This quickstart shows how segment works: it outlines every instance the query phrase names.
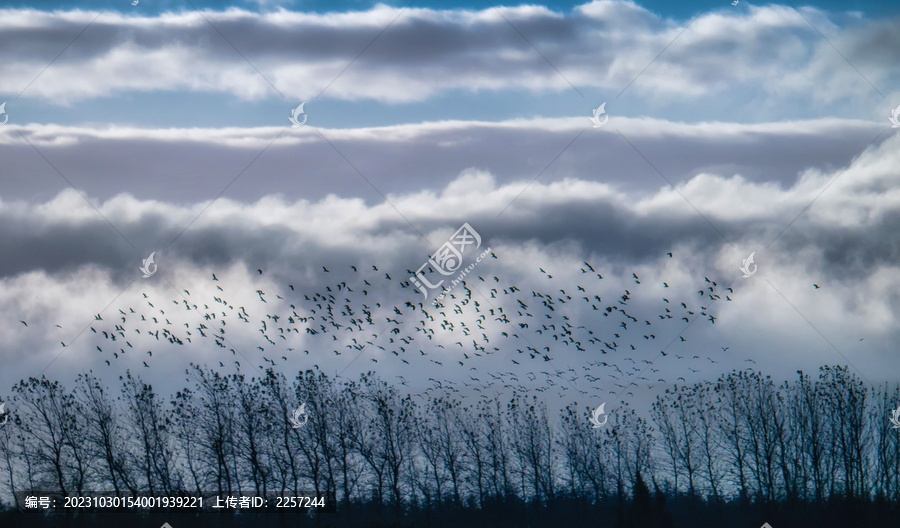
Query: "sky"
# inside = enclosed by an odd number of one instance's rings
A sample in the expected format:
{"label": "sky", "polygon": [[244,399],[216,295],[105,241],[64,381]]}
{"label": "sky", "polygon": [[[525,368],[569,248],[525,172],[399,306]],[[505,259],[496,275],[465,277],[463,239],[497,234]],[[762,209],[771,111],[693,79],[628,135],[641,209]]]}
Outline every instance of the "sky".
{"label": "sky", "polygon": [[[5,2],[0,9],[0,98],[7,120],[0,128],[0,331],[0,396],[18,379],[41,375],[66,380],[87,369],[113,382],[128,368],[167,391],[179,386],[189,362],[254,373],[271,364],[285,372],[314,368],[352,378],[369,370],[416,391],[441,381],[472,397],[515,385],[581,401],[645,399],[677,383],[711,380],[733,369],[756,368],[783,380],[826,364],[845,364],[871,384],[897,381],[900,328],[900,140],[890,118],[900,118],[900,5],[887,2],[756,3],[611,1],[510,4],[483,2],[146,2]],[[465,223],[480,236],[481,246],[461,253],[458,264],[475,268],[437,309],[408,280]]]}

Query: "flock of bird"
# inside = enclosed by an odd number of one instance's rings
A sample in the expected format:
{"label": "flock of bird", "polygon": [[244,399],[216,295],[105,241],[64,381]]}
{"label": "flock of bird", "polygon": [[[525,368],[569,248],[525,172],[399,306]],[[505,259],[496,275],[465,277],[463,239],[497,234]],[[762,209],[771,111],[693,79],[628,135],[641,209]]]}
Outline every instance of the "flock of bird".
{"label": "flock of bird", "polygon": [[[223,353],[217,360],[220,368],[240,367],[243,360],[258,369],[295,366],[325,370],[325,366],[355,366],[362,370],[386,370],[404,385],[429,378],[427,391],[448,391],[478,397],[493,387],[552,393],[564,398],[569,390],[592,396],[601,387],[620,397],[633,396],[637,388],[686,382],[705,369],[722,372],[716,365],[730,347],[724,346],[714,354],[691,349],[685,331],[694,323],[715,325],[719,308],[733,300],[735,290],[707,277],[686,299],[661,278],[643,278],[633,271],[624,285],[608,279],[589,262],[583,262],[579,272],[557,271],[558,277],[540,267],[535,287],[524,290],[494,274],[474,271],[436,304],[434,291],[427,301],[408,280],[394,278],[376,265],[321,268],[317,291],[303,292],[288,282],[276,292],[270,289],[276,282],[257,269],[255,286],[226,286],[213,272],[204,285],[191,287],[211,293],[209,297],[183,289],[165,299],[142,290],[138,305],[109,308],[106,313],[96,314],[86,334],[93,342],[88,347],[110,368],[117,362],[147,367],[177,347],[214,346]],[[270,291],[256,287],[265,283]]]}

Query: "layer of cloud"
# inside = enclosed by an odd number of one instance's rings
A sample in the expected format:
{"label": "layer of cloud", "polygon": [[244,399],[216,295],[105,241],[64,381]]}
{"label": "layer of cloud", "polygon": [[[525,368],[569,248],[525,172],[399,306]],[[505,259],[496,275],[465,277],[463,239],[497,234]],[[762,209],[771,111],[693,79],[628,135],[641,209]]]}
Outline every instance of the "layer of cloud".
{"label": "layer of cloud", "polygon": [[416,190],[441,191],[469,167],[490,172],[501,186],[538,177],[543,184],[570,178],[607,184],[634,197],[646,197],[671,184],[680,185],[699,174],[738,175],[751,182],[791,186],[805,170],[830,171],[846,165],[873,141],[880,145],[890,134],[885,123],[834,119],[758,124],[668,122],[660,119],[612,117],[604,128],[592,129],[587,118],[509,120],[495,123],[449,121],[370,128],[340,129],[227,128],[219,129],[151,129],[116,127],[89,128],[31,124],[18,128],[0,127],[0,142],[5,154],[4,174],[21,175],[4,177],[2,198],[46,201],[71,185],[89,195],[104,201],[125,191],[138,199],[188,204],[212,199],[227,188],[223,197],[252,202],[276,192],[289,199],[319,200],[330,194],[363,199],[368,205],[381,202],[384,194],[398,194]]}
{"label": "layer of cloud", "polygon": [[[714,11],[700,15],[687,30],[687,21],[666,20],[630,2],[602,0],[559,13],[538,5],[464,10],[403,9],[379,5],[367,11],[317,14],[279,10],[262,14],[241,10],[167,13],[151,18],[113,12],[0,10],[0,63],[5,64],[0,91],[36,97],[63,104],[126,92],[181,91],[228,94],[248,101],[277,95],[308,100],[327,89],[327,96],[347,100],[369,99],[392,103],[421,101],[450,90],[524,90],[549,93],[571,90],[572,85],[618,92],[640,77],[630,89],[656,99],[696,98],[738,89],[758,105],[771,96],[811,98],[814,104],[875,96],[871,83],[884,91],[897,76],[900,42],[895,20],[869,20],[802,7],[802,12],[780,5]],[[89,23],[90,27],[46,70],[42,71]]]}
{"label": "layer of cloud", "polygon": [[[307,306],[304,297],[331,285],[333,293],[372,307],[377,323],[392,315],[391,307],[422,301],[419,293],[398,283],[463,222],[472,224],[497,256],[478,266],[469,283],[484,308],[503,306],[511,318],[518,305],[499,291],[514,284],[523,290],[518,297],[533,304],[531,290],[575,298],[570,305],[558,307],[576,328],[581,323],[606,338],[617,329],[587,326],[597,315],[574,287],[581,284],[610,303],[626,289],[633,291],[629,311],[650,319],[662,308],[662,297],[709,305],[696,291],[707,286],[706,278],[734,289],[734,302],[714,301],[718,322],[658,329],[660,343],[637,340],[636,358],[655,359],[663,377],[689,376],[684,362],[663,363],[658,351],[672,338],[672,353],[695,354],[729,346],[733,355],[717,356],[721,368],[740,367],[745,358],[789,371],[849,361],[872,381],[898,366],[889,353],[900,329],[900,302],[900,247],[896,236],[900,215],[897,173],[900,139],[895,136],[864,153],[846,170],[806,171],[789,187],[709,173],[699,174],[676,189],[665,188],[638,200],[603,183],[568,177],[548,184],[537,180],[522,193],[526,180],[501,184],[486,170],[467,170],[438,192],[418,189],[388,195],[390,202],[368,205],[358,198],[332,196],[315,202],[270,196],[251,203],[224,198],[204,212],[205,203],[183,205],[136,199],[126,194],[96,202],[101,217],[76,191],[61,192],[53,201],[38,205],[20,200],[0,202],[0,236],[5,248],[0,261],[2,330],[7,337],[3,350],[4,384],[39,371],[64,351],[53,367],[63,373],[86,368],[140,368],[147,348],[154,350],[152,373],[173,372],[187,361],[263,363],[262,355],[285,354],[301,368],[316,364],[336,372],[346,369],[355,349],[347,336],[333,344],[297,334],[269,349],[254,326],[294,304]],[[108,327],[123,317],[147,331],[155,326],[134,319],[159,317],[161,327],[177,332],[203,323],[202,314],[181,307],[185,300],[229,317],[229,344],[221,350],[208,339],[190,348],[190,355],[143,335],[127,338],[135,347],[123,360],[106,367],[110,347],[88,328],[101,313]],[[374,331],[372,349],[352,368],[364,371],[377,359],[381,373],[447,373],[459,354],[440,351],[408,368],[390,353],[389,337]],[[597,346],[581,353],[532,335],[535,348],[552,345],[554,364],[562,368],[596,358]],[[459,377],[472,365],[483,370],[512,368],[513,350],[505,349],[460,368]],[[139,261],[155,249],[160,272],[152,279],[140,279]],[[756,251],[759,274],[742,280],[737,267],[750,251]],[[434,338],[450,350],[457,340],[480,339],[457,330]],[[254,324],[239,322],[227,306],[247,306]],[[582,271],[586,259],[605,275],[601,282]],[[486,322],[485,334],[496,340],[505,328]],[[349,271],[351,264],[368,273],[369,287]],[[343,279],[353,286],[353,295],[335,289]],[[105,220],[138,244],[132,249]],[[446,360],[446,370],[428,362],[436,356]],[[262,304],[255,290],[265,291],[270,302]],[[498,218],[498,212],[515,199],[515,204]],[[234,345],[244,358],[228,352]]]}

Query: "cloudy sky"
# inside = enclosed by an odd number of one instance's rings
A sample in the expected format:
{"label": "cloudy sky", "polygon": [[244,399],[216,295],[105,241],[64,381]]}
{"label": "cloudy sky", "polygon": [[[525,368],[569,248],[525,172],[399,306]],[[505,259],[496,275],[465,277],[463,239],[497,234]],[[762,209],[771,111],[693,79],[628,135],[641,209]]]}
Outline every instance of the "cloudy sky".
{"label": "cloudy sky", "polygon": [[[251,372],[274,363],[286,372],[313,367],[351,377],[368,370],[418,389],[443,379],[470,393],[506,384],[553,390],[564,398],[625,398],[749,366],[783,378],[827,364],[845,364],[873,384],[897,379],[900,328],[900,139],[889,118],[900,103],[900,9],[895,3],[863,1],[767,4],[739,1],[507,4],[473,1],[367,3],[258,0],[234,3],[121,1],[37,2],[0,9],[1,125],[0,216],[0,392],[28,375],[65,379],[88,369],[113,381],[128,368],[163,386],[176,386],[188,361]],[[466,222],[479,233],[482,247],[461,254],[466,267],[487,247],[492,251],[437,309],[407,279]],[[139,267],[152,252],[157,271],[145,279]],[[302,102],[301,127],[288,118]],[[753,252],[749,278],[739,269]]]}

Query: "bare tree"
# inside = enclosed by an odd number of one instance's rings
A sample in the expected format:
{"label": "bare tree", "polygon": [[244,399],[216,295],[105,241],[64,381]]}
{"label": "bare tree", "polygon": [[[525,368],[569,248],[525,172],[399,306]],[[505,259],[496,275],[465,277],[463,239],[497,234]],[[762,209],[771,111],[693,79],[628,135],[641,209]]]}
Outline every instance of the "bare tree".
{"label": "bare tree", "polygon": [[110,484],[118,496],[124,487],[132,495],[137,494],[138,484],[130,479],[131,473],[128,467],[128,455],[123,428],[113,400],[98,380],[91,374],[83,374],[78,377],[77,391],[82,407],[85,411],[85,420],[84,440],[91,456],[97,461],[103,475],[97,475]]}
{"label": "bare tree", "polygon": [[[117,398],[90,373],[80,375],[72,392],[45,378],[22,380],[13,390],[14,421],[0,429],[0,488],[4,492],[47,490],[71,494],[110,489],[120,493],[312,494],[324,495],[334,511],[364,511],[379,517],[390,504],[394,521],[375,518],[373,522],[415,522],[415,515],[428,515],[428,521],[465,523],[466,509],[539,514],[558,501],[575,501],[581,524],[600,510],[617,506],[623,525],[665,525],[661,498],[671,490],[681,505],[737,501],[749,506],[771,503],[814,505],[900,499],[900,436],[888,420],[900,395],[898,386],[868,387],[845,367],[823,367],[815,380],[803,374],[778,386],[768,377],[751,371],[731,372],[712,382],[676,387],[659,396],[647,413],[655,427],[640,413],[623,402],[611,411],[607,425],[594,429],[588,421],[589,411],[571,403],[556,416],[541,399],[512,393],[510,399],[484,398],[469,407],[451,390],[412,397],[370,373],[350,382],[313,371],[302,372],[291,382],[271,369],[258,378],[237,373],[226,376],[194,364],[187,372],[187,385],[165,404],[149,385],[127,372],[120,380]],[[310,419],[296,428],[291,419],[302,401]],[[455,520],[446,515],[451,506]]]}
{"label": "bare tree", "polygon": [[719,396],[718,408],[720,409],[720,426],[725,449],[732,462],[732,470],[737,480],[739,496],[742,502],[746,502],[749,498],[745,443],[748,434],[742,412],[744,398],[748,397],[746,392],[745,373],[734,372],[719,379],[716,384],[715,391]]}
{"label": "bare tree", "polygon": [[249,469],[249,475],[256,495],[266,495],[268,491],[268,486],[270,474],[270,465],[265,446],[268,440],[267,433],[271,431],[273,418],[270,414],[263,398],[261,385],[252,382],[248,383],[243,374],[234,374],[231,378],[231,383],[237,395],[236,429],[239,434],[233,442],[239,458]]}
{"label": "bare tree", "polygon": [[30,453],[36,475],[39,480],[37,484],[51,488],[55,485],[56,490],[65,494],[73,487],[80,492],[83,488],[83,480],[78,474],[83,474],[84,469],[70,470],[80,465],[74,451],[78,443],[74,441],[78,427],[78,416],[80,412],[74,397],[63,389],[59,382],[52,382],[43,377],[25,379],[13,387],[14,399],[21,412],[30,418],[21,422],[21,428],[24,438],[24,448]]}
{"label": "bare tree", "polygon": [[175,485],[173,471],[171,464],[172,454],[165,416],[160,401],[151,386],[132,376],[130,372],[126,372],[126,376],[122,379],[122,394],[126,407],[126,426],[132,437],[139,441],[135,456],[144,481],[142,488],[152,494],[158,492],[168,494],[174,490]]}
{"label": "bare tree", "polygon": [[191,371],[196,387],[198,403],[193,410],[198,411],[196,425],[202,433],[199,438],[200,454],[200,461],[206,473],[212,477],[218,494],[232,494],[236,486],[236,479],[233,470],[234,436],[233,417],[234,407],[228,379],[213,371],[207,371],[193,364]]}
{"label": "bare tree", "polygon": [[529,489],[535,502],[551,500],[554,496],[554,487],[552,466],[553,456],[553,436],[546,405],[535,397],[530,400],[514,397],[509,404],[509,421],[512,426],[515,449],[519,462],[518,467],[523,485],[522,493],[526,497]]}

